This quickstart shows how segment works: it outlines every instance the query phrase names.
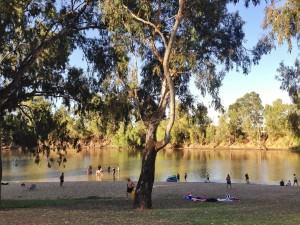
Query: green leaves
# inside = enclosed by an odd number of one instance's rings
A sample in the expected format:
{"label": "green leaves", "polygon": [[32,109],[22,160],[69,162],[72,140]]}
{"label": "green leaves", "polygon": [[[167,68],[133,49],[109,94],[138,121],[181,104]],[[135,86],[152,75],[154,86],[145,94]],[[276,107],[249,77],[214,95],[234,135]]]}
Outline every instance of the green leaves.
{"label": "green leaves", "polygon": [[300,4],[298,0],[288,0],[281,4],[274,1],[267,7],[264,22],[264,28],[271,28],[271,32],[276,38],[278,43],[281,44],[285,41],[287,41],[290,52],[292,48],[292,37],[299,41],[300,27]]}

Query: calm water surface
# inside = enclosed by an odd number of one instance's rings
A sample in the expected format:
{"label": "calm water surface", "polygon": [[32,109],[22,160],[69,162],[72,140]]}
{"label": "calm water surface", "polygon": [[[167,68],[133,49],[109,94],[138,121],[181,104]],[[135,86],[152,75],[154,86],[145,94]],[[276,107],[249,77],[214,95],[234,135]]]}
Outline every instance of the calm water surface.
{"label": "calm water surface", "polygon": [[[210,180],[216,182],[224,182],[228,172],[231,175],[233,182],[244,182],[244,174],[248,173],[252,182],[263,184],[278,184],[279,180],[283,179],[285,180],[292,179],[294,172],[300,177],[300,154],[295,152],[283,151],[234,150],[186,150],[184,151],[162,151],[158,153],[156,161],[156,168],[155,177],[156,181],[165,181],[168,176],[175,174],[179,172],[182,178],[186,171],[188,175],[188,181],[193,182],[204,181],[207,173],[210,175]],[[116,175],[115,180],[125,180],[128,176],[137,181],[140,172],[141,162],[141,154],[137,153],[129,152],[125,150],[107,149],[97,149],[99,150],[83,151],[80,153],[68,153],[66,163],[59,165],[55,160],[51,165],[50,169],[44,156],[38,164],[34,163],[34,156],[17,153],[3,153],[3,181],[54,181],[58,182],[58,178],[61,172],[65,172],[65,181],[77,181],[98,180],[100,181],[113,180],[112,173],[107,172],[107,166],[120,167],[120,173]],[[95,170],[99,164],[104,168],[104,173],[102,177],[96,179]],[[93,168],[93,175],[87,176],[86,171],[90,164]]]}

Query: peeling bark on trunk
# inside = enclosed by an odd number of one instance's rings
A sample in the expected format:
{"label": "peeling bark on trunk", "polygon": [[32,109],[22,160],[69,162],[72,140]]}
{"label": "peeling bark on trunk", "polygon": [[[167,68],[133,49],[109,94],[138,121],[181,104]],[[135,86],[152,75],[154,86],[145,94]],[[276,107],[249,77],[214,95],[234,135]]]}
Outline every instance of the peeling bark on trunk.
{"label": "peeling bark on trunk", "polygon": [[139,179],[138,183],[136,187],[135,194],[134,203],[133,207],[139,209],[148,209],[152,208],[152,190],[154,181],[155,173],[155,163],[157,152],[155,148],[155,142],[156,142],[155,138],[157,125],[151,125],[149,126],[147,135],[145,148],[143,154],[141,173]]}

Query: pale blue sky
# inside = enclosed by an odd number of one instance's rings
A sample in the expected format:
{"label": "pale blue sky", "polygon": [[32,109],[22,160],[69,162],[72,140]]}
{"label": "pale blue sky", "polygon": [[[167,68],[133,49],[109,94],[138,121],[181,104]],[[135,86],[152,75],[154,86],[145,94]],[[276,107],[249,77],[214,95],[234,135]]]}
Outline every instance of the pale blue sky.
{"label": "pale blue sky", "polygon": [[[260,96],[264,105],[266,104],[270,104],[275,100],[279,98],[288,103],[290,102],[287,92],[280,90],[280,82],[275,79],[276,71],[281,61],[288,65],[292,65],[294,62],[298,53],[294,47],[293,51],[289,53],[286,43],[281,46],[279,46],[268,55],[263,56],[261,62],[260,60],[259,65],[253,66],[249,74],[247,75],[233,71],[229,72],[224,79],[223,84],[220,90],[220,94],[225,110],[231,104],[235,102],[237,98],[241,97],[245,94],[252,91],[257,92]],[[234,8],[239,10],[240,14],[246,23],[244,26],[244,30],[246,35],[246,46],[250,49],[255,45],[257,41],[264,33],[262,26],[264,15],[265,3],[257,7],[250,7],[247,9],[240,5]],[[209,116],[217,123],[218,114],[211,107],[209,110]],[[205,102],[207,102],[206,98]]]}

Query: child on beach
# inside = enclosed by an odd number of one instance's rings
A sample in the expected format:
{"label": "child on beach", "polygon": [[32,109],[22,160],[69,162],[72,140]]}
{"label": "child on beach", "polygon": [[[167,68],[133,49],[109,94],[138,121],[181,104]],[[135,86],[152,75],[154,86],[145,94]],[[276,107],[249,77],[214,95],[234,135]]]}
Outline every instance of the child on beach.
{"label": "child on beach", "polygon": [[133,181],[132,182],[130,178],[128,178],[127,181],[127,190],[126,195],[128,199],[128,195],[133,193],[133,192],[135,185]]}

